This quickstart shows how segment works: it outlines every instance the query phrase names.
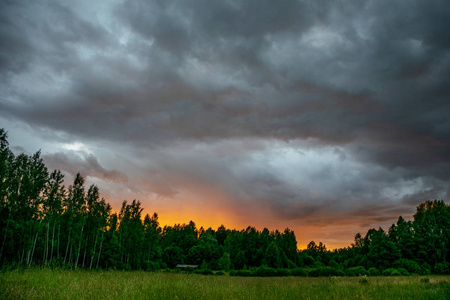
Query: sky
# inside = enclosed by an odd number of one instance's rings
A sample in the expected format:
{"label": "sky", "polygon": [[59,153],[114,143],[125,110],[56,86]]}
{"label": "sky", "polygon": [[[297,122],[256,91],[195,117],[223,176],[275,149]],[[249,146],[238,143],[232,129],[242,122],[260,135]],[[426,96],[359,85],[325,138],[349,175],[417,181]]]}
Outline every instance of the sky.
{"label": "sky", "polygon": [[299,248],[304,248],[312,240],[325,243],[329,249],[351,245],[356,233],[381,226],[386,230],[401,215],[410,220],[418,205],[426,200],[443,199],[450,200],[450,8],[448,1],[294,1],[210,1],[87,0],[29,1],[0,1],[0,127],[8,131],[10,147],[15,153],[34,153],[40,149],[48,169],[60,169],[66,176],[66,186],[70,185],[77,171],[100,188],[101,195],[118,211],[123,200],[139,200],[147,213],[157,212],[162,226],[195,221],[198,227],[256,228],[283,231],[287,226],[296,233]]}

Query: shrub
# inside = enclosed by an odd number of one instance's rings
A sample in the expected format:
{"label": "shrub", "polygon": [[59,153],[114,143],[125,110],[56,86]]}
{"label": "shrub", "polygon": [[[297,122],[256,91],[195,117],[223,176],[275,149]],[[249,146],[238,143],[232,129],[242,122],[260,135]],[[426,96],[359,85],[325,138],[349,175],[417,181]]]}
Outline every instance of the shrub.
{"label": "shrub", "polygon": [[238,276],[247,277],[252,276],[251,271],[247,270],[233,270],[231,271],[230,271],[229,275],[232,276]]}
{"label": "shrub", "polygon": [[363,266],[359,266],[357,267],[348,268],[346,271],[347,276],[359,276],[368,275],[368,273]]}
{"label": "shrub", "polygon": [[303,269],[299,268],[297,268],[290,270],[289,273],[290,276],[307,276],[307,274]]}
{"label": "shrub", "polygon": [[396,261],[395,261],[393,265],[394,268],[402,268],[406,269],[409,273],[419,273],[421,272],[421,268],[419,264],[416,262],[412,260],[408,259],[400,259]]}
{"label": "shrub", "polygon": [[200,270],[196,270],[192,273],[198,274],[205,275],[213,275],[213,272],[211,270],[207,269],[198,269]]}
{"label": "shrub", "polygon": [[398,272],[402,275],[405,276],[409,276],[410,274],[406,269],[402,268],[397,268]]}
{"label": "shrub", "polygon": [[319,268],[313,269],[309,271],[308,275],[312,277],[333,276],[341,276],[340,271],[330,267],[323,267]]}
{"label": "shrub", "polygon": [[226,275],[225,272],[221,271],[218,271],[213,274],[217,276],[222,276]]}
{"label": "shrub", "polygon": [[387,268],[389,269],[385,269],[382,271],[382,275],[385,276],[390,276],[392,271],[393,271],[393,268]]}
{"label": "shrub", "polygon": [[275,270],[276,272],[276,276],[288,276],[288,270],[279,268]]}
{"label": "shrub", "polygon": [[292,260],[288,259],[287,260],[287,267],[288,269],[292,269],[297,268],[297,266]]}
{"label": "shrub", "polygon": [[438,263],[434,265],[433,272],[436,274],[449,274],[449,269],[450,271],[449,264],[450,263]]}
{"label": "shrub", "polygon": [[379,270],[375,268],[371,267],[373,268],[371,268],[367,271],[369,276],[379,276],[380,274]]}
{"label": "shrub", "polygon": [[254,270],[253,270],[252,274],[253,276],[266,277],[270,277],[277,276],[277,274],[276,269],[271,268],[263,265]]}
{"label": "shrub", "polygon": [[431,273],[430,269],[426,267],[422,267],[421,272],[418,274],[425,275],[431,275]]}
{"label": "shrub", "polygon": [[383,270],[382,275],[385,276],[400,276],[401,274],[397,269],[393,268],[390,268]]}
{"label": "shrub", "polygon": [[160,265],[159,262],[147,261],[145,262],[144,263],[144,269],[148,271],[155,271],[160,269]]}
{"label": "shrub", "polygon": [[304,265],[309,266],[313,265],[315,261],[314,258],[309,255],[306,255],[302,257],[303,259],[303,261]]}

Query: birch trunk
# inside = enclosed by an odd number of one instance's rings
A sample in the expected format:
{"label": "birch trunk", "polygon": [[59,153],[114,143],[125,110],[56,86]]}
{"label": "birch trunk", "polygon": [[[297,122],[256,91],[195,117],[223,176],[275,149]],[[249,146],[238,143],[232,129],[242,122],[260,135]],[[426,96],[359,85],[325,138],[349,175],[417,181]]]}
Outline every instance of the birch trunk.
{"label": "birch trunk", "polygon": [[35,237],[34,244],[32,249],[31,258],[29,262],[29,267],[31,264],[34,253],[37,240],[39,231],[39,227]]}
{"label": "birch trunk", "polygon": [[86,251],[88,246],[89,236],[90,235],[86,235],[86,242],[85,246],[83,260],[82,267],[83,269],[85,265]]}
{"label": "birch trunk", "polygon": [[54,222],[53,230],[52,239],[51,251],[50,256],[50,261],[54,260],[53,259],[54,247],[54,242],[55,230],[56,222]]}
{"label": "birch trunk", "polygon": [[60,226],[61,226],[59,223],[58,230],[58,241],[57,252],[57,256],[59,260],[60,252]]}
{"label": "birch trunk", "polygon": [[[67,245],[66,250],[64,261],[64,263],[66,263],[67,257],[69,250],[70,241],[71,237],[71,231],[70,229],[69,233]],[[70,260],[70,257],[69,258]]]}
{"label": "birch trunk", "polygon": [[81,234],[79,243],[78,252],[75,264],[75,269],[77,269],[78,265],[78,263],[80,255],[81,247],[81,243],[83,235],[84,225],[83,225],[81,230]]}
{"label": "birch trunk", "polygon": [[89,269],[92,269],[92,265],[95,254],[96,246],[98,235],[98,230],[97,230],[95,238],[94,247],[93,249],[93,253],[91,257],[91,260]]}
{"label": "birch trunk", "polygon": [[96,267],[98,269],[99,262],[101,254],[103,239],[103,231],[102,234],[100,246],[98,257]]}
{"label": "birch trunk", "polygon": [[44,254],[44,264],[47,264],[49,248],[49,231],[50,225],[48,221],[47,226],[47,231],[46,244]]}

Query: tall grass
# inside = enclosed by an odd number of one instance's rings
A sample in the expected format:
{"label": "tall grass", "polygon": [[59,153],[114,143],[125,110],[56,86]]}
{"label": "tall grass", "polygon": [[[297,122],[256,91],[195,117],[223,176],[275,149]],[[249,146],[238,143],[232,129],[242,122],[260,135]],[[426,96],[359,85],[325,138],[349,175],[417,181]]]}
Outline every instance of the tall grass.
{"label": "tall grass", "polygon": [[368,299],[449,299],[450,291],[450,276],[430,276],[428,281],[419,276],[407,277],[371,277],[363,281],[357,277],[332,277],[316,278],[294,277],[269,277],[261,278],[251,277],[209,276],[190,274],[157,272],[125,271],[99,271],[35,269],[0,271],[0,299],[215,299]]}

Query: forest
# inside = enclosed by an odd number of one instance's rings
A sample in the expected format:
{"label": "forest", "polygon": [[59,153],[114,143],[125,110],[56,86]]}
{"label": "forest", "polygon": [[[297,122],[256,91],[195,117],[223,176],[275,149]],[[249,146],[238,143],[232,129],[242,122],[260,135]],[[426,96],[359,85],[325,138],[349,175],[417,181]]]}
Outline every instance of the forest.
{"label": "forest", "polygon": [[97,185],[85,186],[85,179],[81,174],[77,174],[72,184],[66,187],[64,183],[64,176],[60,170],[49,171],[39,151],[32,155],[22,154],[16,155],[10,150],[6,131],[0,128],[0,268],[40,266],[74,269],[112,269],[153,271],[163,269],[173,269],[179,264],[199,265],[196,271],[206,275],[218,270],[239,276],[278,276],[282,275],[311,276],[330,276],[436,274],[450,274],[450,206],[442,200],[428,200],[418,205],[412,220],[408,221],[401,217],[388,230],[372,228],[364,235],[358,233],[350,246],[339,249],[329,250],[324,243],[311,241],[305,250],[298,250],[295,233],[287,227],[284,231],[269,231],[266,227],[261,231],[251,226],[241,230],[225,228],[222,224],[218,229],[198,227],[194,222],[160,227],[157,213],[144,215],[140,201],[123,202],[119,212],[113,212],[107,201],[101,197]]}

